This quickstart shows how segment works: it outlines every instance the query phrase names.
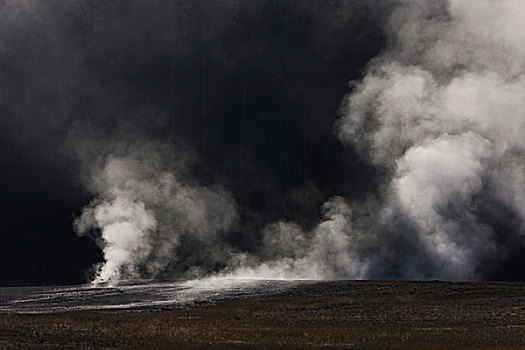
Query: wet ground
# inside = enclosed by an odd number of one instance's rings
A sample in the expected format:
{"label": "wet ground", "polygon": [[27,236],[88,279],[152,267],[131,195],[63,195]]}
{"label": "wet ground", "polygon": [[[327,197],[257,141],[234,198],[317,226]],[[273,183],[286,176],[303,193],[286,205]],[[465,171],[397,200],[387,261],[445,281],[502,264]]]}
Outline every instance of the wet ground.
{"label": "wet ground", "polygon": [[39,349],[71,348],[76,349],[200,349],[204,348],[225,349],[237,348],[256,349],[316,349],[321,348],[364,349],[525,349],[525,284],[499,283],[394,282],[390,281],[363,282],[351,281],[311,282],[261,281],[221,281],[192,283],[179,281],[175,282],[141,283],[109,288],[67,287],[58,288],[4,289],[0,290],[0,348]]}
{"label": "wet ground", "polygon": [[277,281],[230,279],[211,278],[202,280],[186,281],[128,281],[122,282],[117,286],[94,286],[90,285],[68,286],[56,286],[0,288],[0,312],[27,313],[43,313],[85,311],[120,310],[149,310],[186,307],[205,302],[260,297],[278,294],[299,285],[306,285],[314,282],[302,281]]}

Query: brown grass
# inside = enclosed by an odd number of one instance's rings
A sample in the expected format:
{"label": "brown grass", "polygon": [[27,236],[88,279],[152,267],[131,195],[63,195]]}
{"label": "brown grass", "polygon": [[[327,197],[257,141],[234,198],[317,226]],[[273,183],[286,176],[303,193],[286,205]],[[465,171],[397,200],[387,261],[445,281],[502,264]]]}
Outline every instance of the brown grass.
{"label": "brown grass", "polygon": [[161,349],[165,348],[190,349],[210,348],[219,349],[276,349],[280,348],[383,349],[525,349],[525,286],[521,284],[456,284],[432,282],[331,282],[299,287],[284,295],[247,300],[239,300],[213,304],[205,304],[197,308],[141,312],[69,313],[36,315],[0,314],[0,348],[47,349],[63,348],[78,349],[119,348],[124,349]]}

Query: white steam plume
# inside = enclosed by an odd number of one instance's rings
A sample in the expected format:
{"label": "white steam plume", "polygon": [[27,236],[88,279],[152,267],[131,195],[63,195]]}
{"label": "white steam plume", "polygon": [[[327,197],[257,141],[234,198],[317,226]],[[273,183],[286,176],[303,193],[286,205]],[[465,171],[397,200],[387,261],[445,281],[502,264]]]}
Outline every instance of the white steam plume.
{"label": "white steam plume", "polygon": [[88,186],[98,197],[83,209],[82,215],[74,222],[78,233],[84,234],[94,230],[101,233],[97,240],[103,251],[105,261],[99,268],[95,282],[107,282],[116,283],[119,279],[140,278],[153,278],[174,269],[181,273],[195,273],[195,266],[188,266],[188,262],[181,261],[174,267],[169,265],[177,262],[177,250],[182,239],[195,243],[198,249],[192,253],[201,257],[192,259],[195,265],[200,263],[204,268],[208,268],[215,263],[225,261],[228,257],[226,252],[217,247],[226,248],[220,243],[220,234],[233,228],[237,220],[236,204],[228,193],[220,186],[204,186],[189,176],[186,161],[165,145],[147,143],[140,146],[131,145],[124,146],[106,145],[102,148],[105,152],[98,162],[94,161],[85,165],[91,168]]}
{"label": "white steam plume", "polygon": [[[390,42],[388,49],[371,62],[365,78],[352,84],[353,90],[345,99],[336,128],[342,142],[352,147],[379,170],[382,181],[379,194],[362,203],[354,203],[335,196],[323,205],[324,218],[311,229],[304,229],[295,223],[283,221],[269,225],[262,231],[262,247],[252,253],[235,253],[220,235],[233,228],[237,220],[236,206],[229,193],[219,186],[205,186],[192,179],[186,165],[187,157],[173,156],[173,151],[153,145],[108,147],[90,173],[89,187],[97,196],[75,223],[79,233],[100,232],[99,242],[103,249],[105,262],[99,271],[98,281],[137,277],[156,277],[168,271],[192,273],[217,271],[225,267],[219,275],[231,277],[300,279],[379,278],[472,280],[486,277],[487,264],[505,254],[509,243],[521,240],[502,237],[497,227],[499,218],[491,214],[491,207],[503,208],[521,222],[504,234],[516,238],[524,236],[525,212],[525,23],[525,2],[518,0],[399,0],[387,29]],[[185,252],[185,260],[176,260],[180,252]]]}
{"label": "white steam plume", "polygon": [[[380,278],[473,280],[486,277],[486,262],[496,259],[508,249],[494,227],[495,218],[485,217],[484,206],[503,206],[521,219],[521,227],[514,228],[510,235],[523,236],[525,219],[525,163],[525,49],[525,3],[518,0],[452,0],[448,1],[400,0],[387,29],[391,43],[389,48],[372,62],[363,81],[352,83],[353,91],[345,99],[336,129],[340,140],[350,145],[386,174],[382,198],[377,202],[355,204],[361,215],[350,215],[348,204],[338,197],[337,213],[329,209],[324,220],[310,232],[305,233],[295,224],[281,223],[268,226],[264,240],[272,256],[263,262],[243,261],[244,266],[233,273],[249,277],[314,278]],[[330,208],[335,204],[333,200],[324,205]]]}
{"label": "white steam plume", "polygon": [[[402,0],[390,21],[391,47],[373,62],[363,80],[353,84],[353,92],[346,97],[342,116],[337,125],[338,134],[341,140],[367,155],[372,163],[385,169],[387,176],[387,198],[378,210],[382,213],[382,223],[392,235],[419,247],[408,250],[413,253],[423,249],[426,254],[418,256],[413,265],[397,269],[394,274],[402,278],[474,279],[484,277],[479,274],[483,263],[496,257],[496,251],[503,253],[489,218],[483,217],[480,208],[485,204],[506,206],[524,221],[525,182],[523,157],[525,153],[525,48],[525,2],[518,0],[451,0],[447,2]],[[523,228],[516,228],[514,234],[523,236]],[[411,260],[413,254],[403,259]],[[377,245],[385,244],[378,239]]]}

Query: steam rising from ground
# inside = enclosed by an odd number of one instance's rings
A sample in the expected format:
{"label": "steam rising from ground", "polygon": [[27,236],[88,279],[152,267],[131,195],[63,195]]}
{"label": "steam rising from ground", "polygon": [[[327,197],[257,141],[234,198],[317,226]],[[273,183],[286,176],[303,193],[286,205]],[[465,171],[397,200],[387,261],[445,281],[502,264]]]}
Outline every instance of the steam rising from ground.
{"label": "steam rising from ground", "polygon": [[[88,186],[98,197],[83,209],[82,215],[74,223],[79,234],[86,234],[95,229],[96,239],[103,250],[105,262],[98,268],[95,282],[115,282],[123,278],[152,278],[161,276],[167,272],[192,273],[196,275],[199,263],[208,268],[218,261],[223,261],[226,247],[221,241],[220,234],[233,228],[237,221],[236,205],[228,192],[218,185],[206,186],[196,182],[189,174],[190,160],[176,153],[173,149],[161,144],[147,144],[138,146],[123,146],[108,145],[104,147],[107,153],[99,160],[99,166],[92,170]],[[184,238],[187,245],[198,247],[191,262],[177,260],[178,248]]]}
{"label": "steam rising from ground", "polygon": [[304,232],[297,224],[288,222],[280,222],[267,226],[263,233],[264,246],[261,256],[257,258],[243,255],[237,256],[238,260],[231,263],[230,270],[222,274],[227,278],[238,277],[256,279],[335,279],[350,276],[354,278],[361,278],[365,277],[360,256],[356,250],[362,247],[357,231],[352,230],[351,223],[351,210],[343,198],[335,197],[323,205],[324,216],[322,221],[309,232]]}
{"label": "steam rising from ground", "polygon": [[[238,218],[235,202],[227,191],[218,185],[206,186],[193,180],[182,158],[167,156],[168,152],[147,146],[133,146],[110,152],[93,172],[88,186],[99,197],[86,207],[76,223],[77,231],[84,234],[94,229],[100,231],[99,241],[104,251],[105,262],[99,270],[97,281],[134,277],[154,277],[170,269],[186,273],[197,266],[205,273],[219,270],[228,277],[327,279],[341,278],[480,279],[490,262],[510,249],[509,244],[522,237],[525,217],[525,179],[524,174],[525,136],[525,69],[525,3],[520,0],[451,0],[447,2],[400,0],[387,29],[391,43],[389,48],[371,63],[365,77],[352,85],[352,91],[345,99],[336,129],[339,138],[382,172],[379,194],[362,203],[336,196],[323,205],[323,219],[311,229],[286,221],[270,224],[261,233],[261,247],[249,253],[239,252],[221,240],[221,233],[233,229]],[[193,261],[177,261],[177,250],[190,248],[181,246],[183,237],[198,241],[201,248],[194,253],[202,258]],[[495,206],[518,218],[519,224],[502,232],[499,228],[506,219],[492,213]]]}
{"label": "steam rising from ground", "polygon": [[[379,210],[387,214],[382,223],[402,236],[409,235],[408,259],[420,250],[424,250],[409,269],[401,268],[393,272],[403,278],[477,279],[484,264],[505,251],[504,239],[495,232],[498,217],[488,217],[484,211],[490,206],[503,206],[524,221],[522,202],[525,197],[523,173],[525,90],[524,70],[525,58],[525,23],[520,19],[525,10],[523,2],[514,0],[494,1],[451,0],[446,5],[428,1],[402,1],[391,21],[392,47],[374,61],[363,81],[354,84],[354,91],[346,98],[343,116],[338,125],[338,135],[345,142],[367,154],[371,162],[386,169],[385,191],[387,199]],[[509,231],[513,235],[523,236],[522,227],[512,227]],[[399,219],[410,229],[399,227]]]}

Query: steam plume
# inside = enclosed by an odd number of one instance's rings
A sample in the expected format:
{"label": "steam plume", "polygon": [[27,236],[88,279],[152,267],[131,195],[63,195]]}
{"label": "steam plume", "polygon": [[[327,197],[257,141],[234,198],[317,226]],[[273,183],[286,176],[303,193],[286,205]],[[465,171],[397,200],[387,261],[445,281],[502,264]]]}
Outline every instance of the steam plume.
{"label": "steam plume", "polygon": [[[103,250],[105,262],[98,268],[95,282],[116,282],[121,279],[159,277],[168,272],[195,273],[199,264],[209,269],[225,259],[219,248],[220,234],[233,228],[237,220],[236,205],[228,192],[218,185],[203,186],[189,175],[190,165],[186,155],[177,154],[168,146],[158,143],[147,143],[139,145],[103,145],[104,153],[98,163],[90,158],[89,164],[99,164],[91,171],[88,186],[98,197],[83,209],[82,215],[76,220],[75,225],[80,235],[94,230],[99,244]],[[177,261],[177,249],[184,239],[187,245],[194,244],[194,257],[188,261]]]}
{"label": "steam plume", "polygon": [[[373,164],[384,169],[385,175],[384,203],[378,208],[384,227],[408,244],[408,257],[397,257],[402,261],[413,260],[414,264],[394,267],[390,274],[404,278],[479,279],[484,264],[506,251],[505,239],[493,229],[502,218],[486,216],[486,207],[500,206],[525,220],[521,203],[525,197],[523,174],[525,89],[524,71],[525,55],[525,23],[520,19],[525,9],[523,2],[513,0],[491,1],[451,0],[445,3],[430,1],[401,1],[390,22],[391,47],[371,64],[364,80],[353,83],[353,92],[346,97],[342,116],[337,125],[337,132],[341,140],[364,153]],[[510,235],[523,236],[523,227],[513,227]]]}
{"label": "steam plume", "polygon": [[238,221],[237,207],[231,195],[221,186],[200,183],[192,173],[189,157],[161,144],[133,142],[122,145],[106,144],[99,161],[90,160],[88,187],[98,197],[85,208],[76,225],[79,234],[89,234],[93,231],[104,252],[105,262],[98,272],[97,282],[123,278],[205,274],[213,272],[232,277],[326,279],[340,278],[469,279],[486,278],[491,264],[512,249],[512,245],[523,240],[525,216],[525,178],[524,174],[525,136],[525,23],[522,19],[525,5],[521,0],[451,0],[447,1],[398,0],[386,30],[390,43],[387,49],[370,63],[363,80],[351,82],[352,91],[345,97],[335,128],[338,138],[378,171],[376,191],[363,201],[335,196],[323,204],[323,219],[309,227],[285,220],[270,224],[262,230],[259,246],[244,251],[225,242],[223,233],[233,229]]}
{"label": "steam plume", "polygon": [[262,256],[258,259],[253,257],[240,256],[229,265],[231,270],[224,273],[228,277],[275,279],[333,279],[349,277],[354,278],[360,278],[364,277],[362,265],[359,254],[355,249],[362,248],[361,239],[351,227],[351,210],[345,200],[340,197],[334,197],[323,205],[324,216],[322,221],[309,232],[304,232],[297,224],[288,222],[280,222],[267,226],[263,233],[264,248]]}
{"label": "steam plume", "polygon": [[[307,235],[294,224],[282,223],[267,226],[265,240],[274,257],[254,267],[243,267],[234,272],[241,275],[292,278],[388,278],[421,279],[435,278],[457,280],[486,278],[487,264],[510,249],[508,244],[523,236],[525,185],[523,176],[525,89],[524,81],[525,45],[525,25],[520,16],[525,10],[523,2],[511,0],[497,1],[452,0],[447,2],[402,0],[398,2],[387,29],[391,43],[385,52],[371,62],[364,78],[351,84],[353,90],[345,99],[335,130],[342,142],[354,148],[383,173],[378,198],[364,203],[348,202],[338,196],[325,204],[325,218]],[[503,233],[495,229],[510,216],[520,217],[520,226]],[[500,207],[509,214],[499,217],[490,212],[492,207]],[[349,203],[360,209],[358,215],[351,215]],[[275,258],[275,246],[281,246],[280,257]],[[290,251],[290,242],[298,249]]]}

